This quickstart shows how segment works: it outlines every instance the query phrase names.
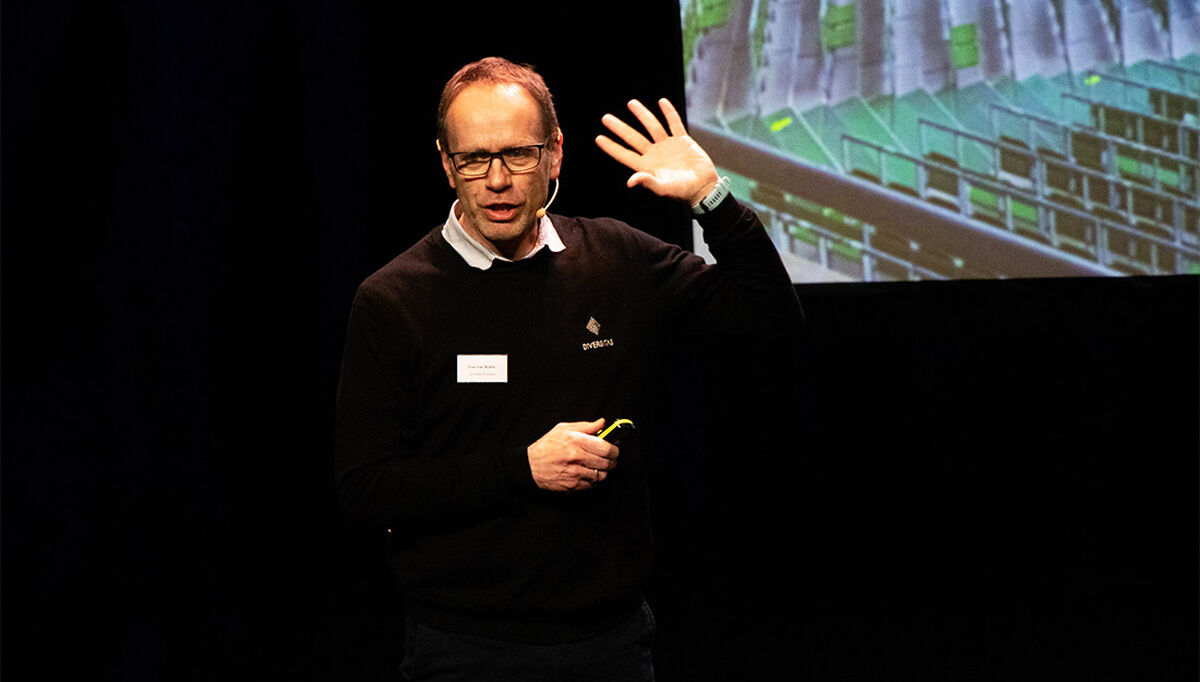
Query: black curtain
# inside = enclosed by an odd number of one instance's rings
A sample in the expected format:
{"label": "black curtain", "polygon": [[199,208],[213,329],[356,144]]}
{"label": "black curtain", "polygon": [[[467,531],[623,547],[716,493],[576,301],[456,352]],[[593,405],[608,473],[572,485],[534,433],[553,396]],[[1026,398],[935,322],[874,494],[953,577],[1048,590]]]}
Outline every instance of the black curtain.
{"label": "black curtain", "polygon": [[536,65],[557,94],[568,153],[556,210],[622,217],[675,242],[691,238],[685,214],[623,187],[627,172],[601,155],[591,142],[606,111],[623,112],[628,97],[682,99],[680,40],[673,29],[675,2],[613,4],[604,12],[566,12],[557,4],[420,6],[392,3],[178,2],[8,2],[3,9],[4,670],[34,662],[48,678],[85,670],[102,679],[193,678],[356,679],[389,672],[398,639],[375,539],[341,523],[332,493],[332,409],[346,315],[357,283],[443,220],[452,199],[432,140],[440,85],[467,60],[496,53]]}
{"label": "black curtain", "polygon": [[[96,679],[389,679],[401,636],[376,539],[342,523],[332,493],[332,409],[346,313],[357,282],[442,220],[451,200],[433,148],[435,103],[441,83],[466,60],[498,52],[537,65],[557,95],[567,145],[558,211],[617,216],[680,244],[689,242],[687,216],[623,185],[627,172],[593,148],[601,116],[633,98],[683,100],[676,2],[612,2],[582,9],[549,2],[490,9],[463,2],[426,11],[399,3],[312,2],[7,3],[3,8],[3,301],[3,673],[34,668],[46,679],[84,673]],[[724,340],[682,350],[662,382],[665,417],[679,425],[674,456],[655,473],[660,566],[649,592],[659,613],[661,679],[909,678],[992,679],[1050,666],[1061,678],[1096,679],[1126,663],[1153,678],[1196,677],[1197,278],[800,286],[811,324],[803,343],[785,348]]]}

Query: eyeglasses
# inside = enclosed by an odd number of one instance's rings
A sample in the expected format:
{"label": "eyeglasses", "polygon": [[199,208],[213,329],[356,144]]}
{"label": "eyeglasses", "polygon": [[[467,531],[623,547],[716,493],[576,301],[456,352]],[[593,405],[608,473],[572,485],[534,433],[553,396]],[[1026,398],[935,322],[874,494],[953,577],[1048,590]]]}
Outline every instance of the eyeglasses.
{"label": "eyeglasses", "polygon": [[492,160],[498,157],[510,173],[525,173],[534,170],[539,164],[542,151],[546,143],[508,148],[498,152],[455,152],[447,154],[458,173],[464,177],[472,178],[486,176],[490,171]]}

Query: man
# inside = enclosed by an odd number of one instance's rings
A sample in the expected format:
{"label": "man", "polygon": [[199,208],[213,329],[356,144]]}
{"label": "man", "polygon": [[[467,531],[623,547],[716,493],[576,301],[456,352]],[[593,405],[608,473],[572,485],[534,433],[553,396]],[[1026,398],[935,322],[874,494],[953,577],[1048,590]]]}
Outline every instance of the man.
{"label": "man", "polygon": [[[654,369],[679,329],[787,335],[798,327],[802,316],[790,280],[756,216],[732,198],[706,153],[688,137],[676,109],[661,101],[666,128],[640,102],[629,103],[646,136],[610,114],[602,122],[622,143],[601,135],[595,143],[634,172],[627,183],[693,206],[720,266],[708,267],[700,258],[614,220],[546,215],[563,161],[564,141],[546,85],[533,70],[497,58],[466,65],[446,84],[439,109],[437,141],[446,178],[458,197],[444,223],[362,283],[350,315],[338,400],[337,469],[339,495],[351,516],[389,529],[389,563],[405,601],[408,624],[402,673],[410,680],[652,680],[653,617],[640,592],[650,569],[652,549],[645,478],[652,413]],[[637,431],[618,446],[596,434],[621,417],[632,420]]]}

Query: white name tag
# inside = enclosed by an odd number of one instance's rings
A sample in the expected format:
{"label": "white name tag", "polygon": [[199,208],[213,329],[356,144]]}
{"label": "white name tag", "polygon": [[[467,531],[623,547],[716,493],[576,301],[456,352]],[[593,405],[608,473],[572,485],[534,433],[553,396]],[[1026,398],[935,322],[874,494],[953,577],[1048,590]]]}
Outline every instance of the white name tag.
{"label": "white name tag", "polygon": [[508,375],[508,358],[506,354],[483,355],[481,354],[471,355],[459,354],[457,358],[457,377],[458,383],[506,383]]}

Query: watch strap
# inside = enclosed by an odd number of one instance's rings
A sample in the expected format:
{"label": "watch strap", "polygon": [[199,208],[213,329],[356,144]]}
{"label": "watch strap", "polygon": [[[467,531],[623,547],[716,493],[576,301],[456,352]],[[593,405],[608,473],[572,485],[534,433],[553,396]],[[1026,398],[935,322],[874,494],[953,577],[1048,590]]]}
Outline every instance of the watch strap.
{"label": "watch strap", "polygon": [[721,176],[716,185],[705,198],[698,203],[692,206],[692,210],[695,215],[704,215],[713,211],[730,193],[730,179],[726,176]]}

